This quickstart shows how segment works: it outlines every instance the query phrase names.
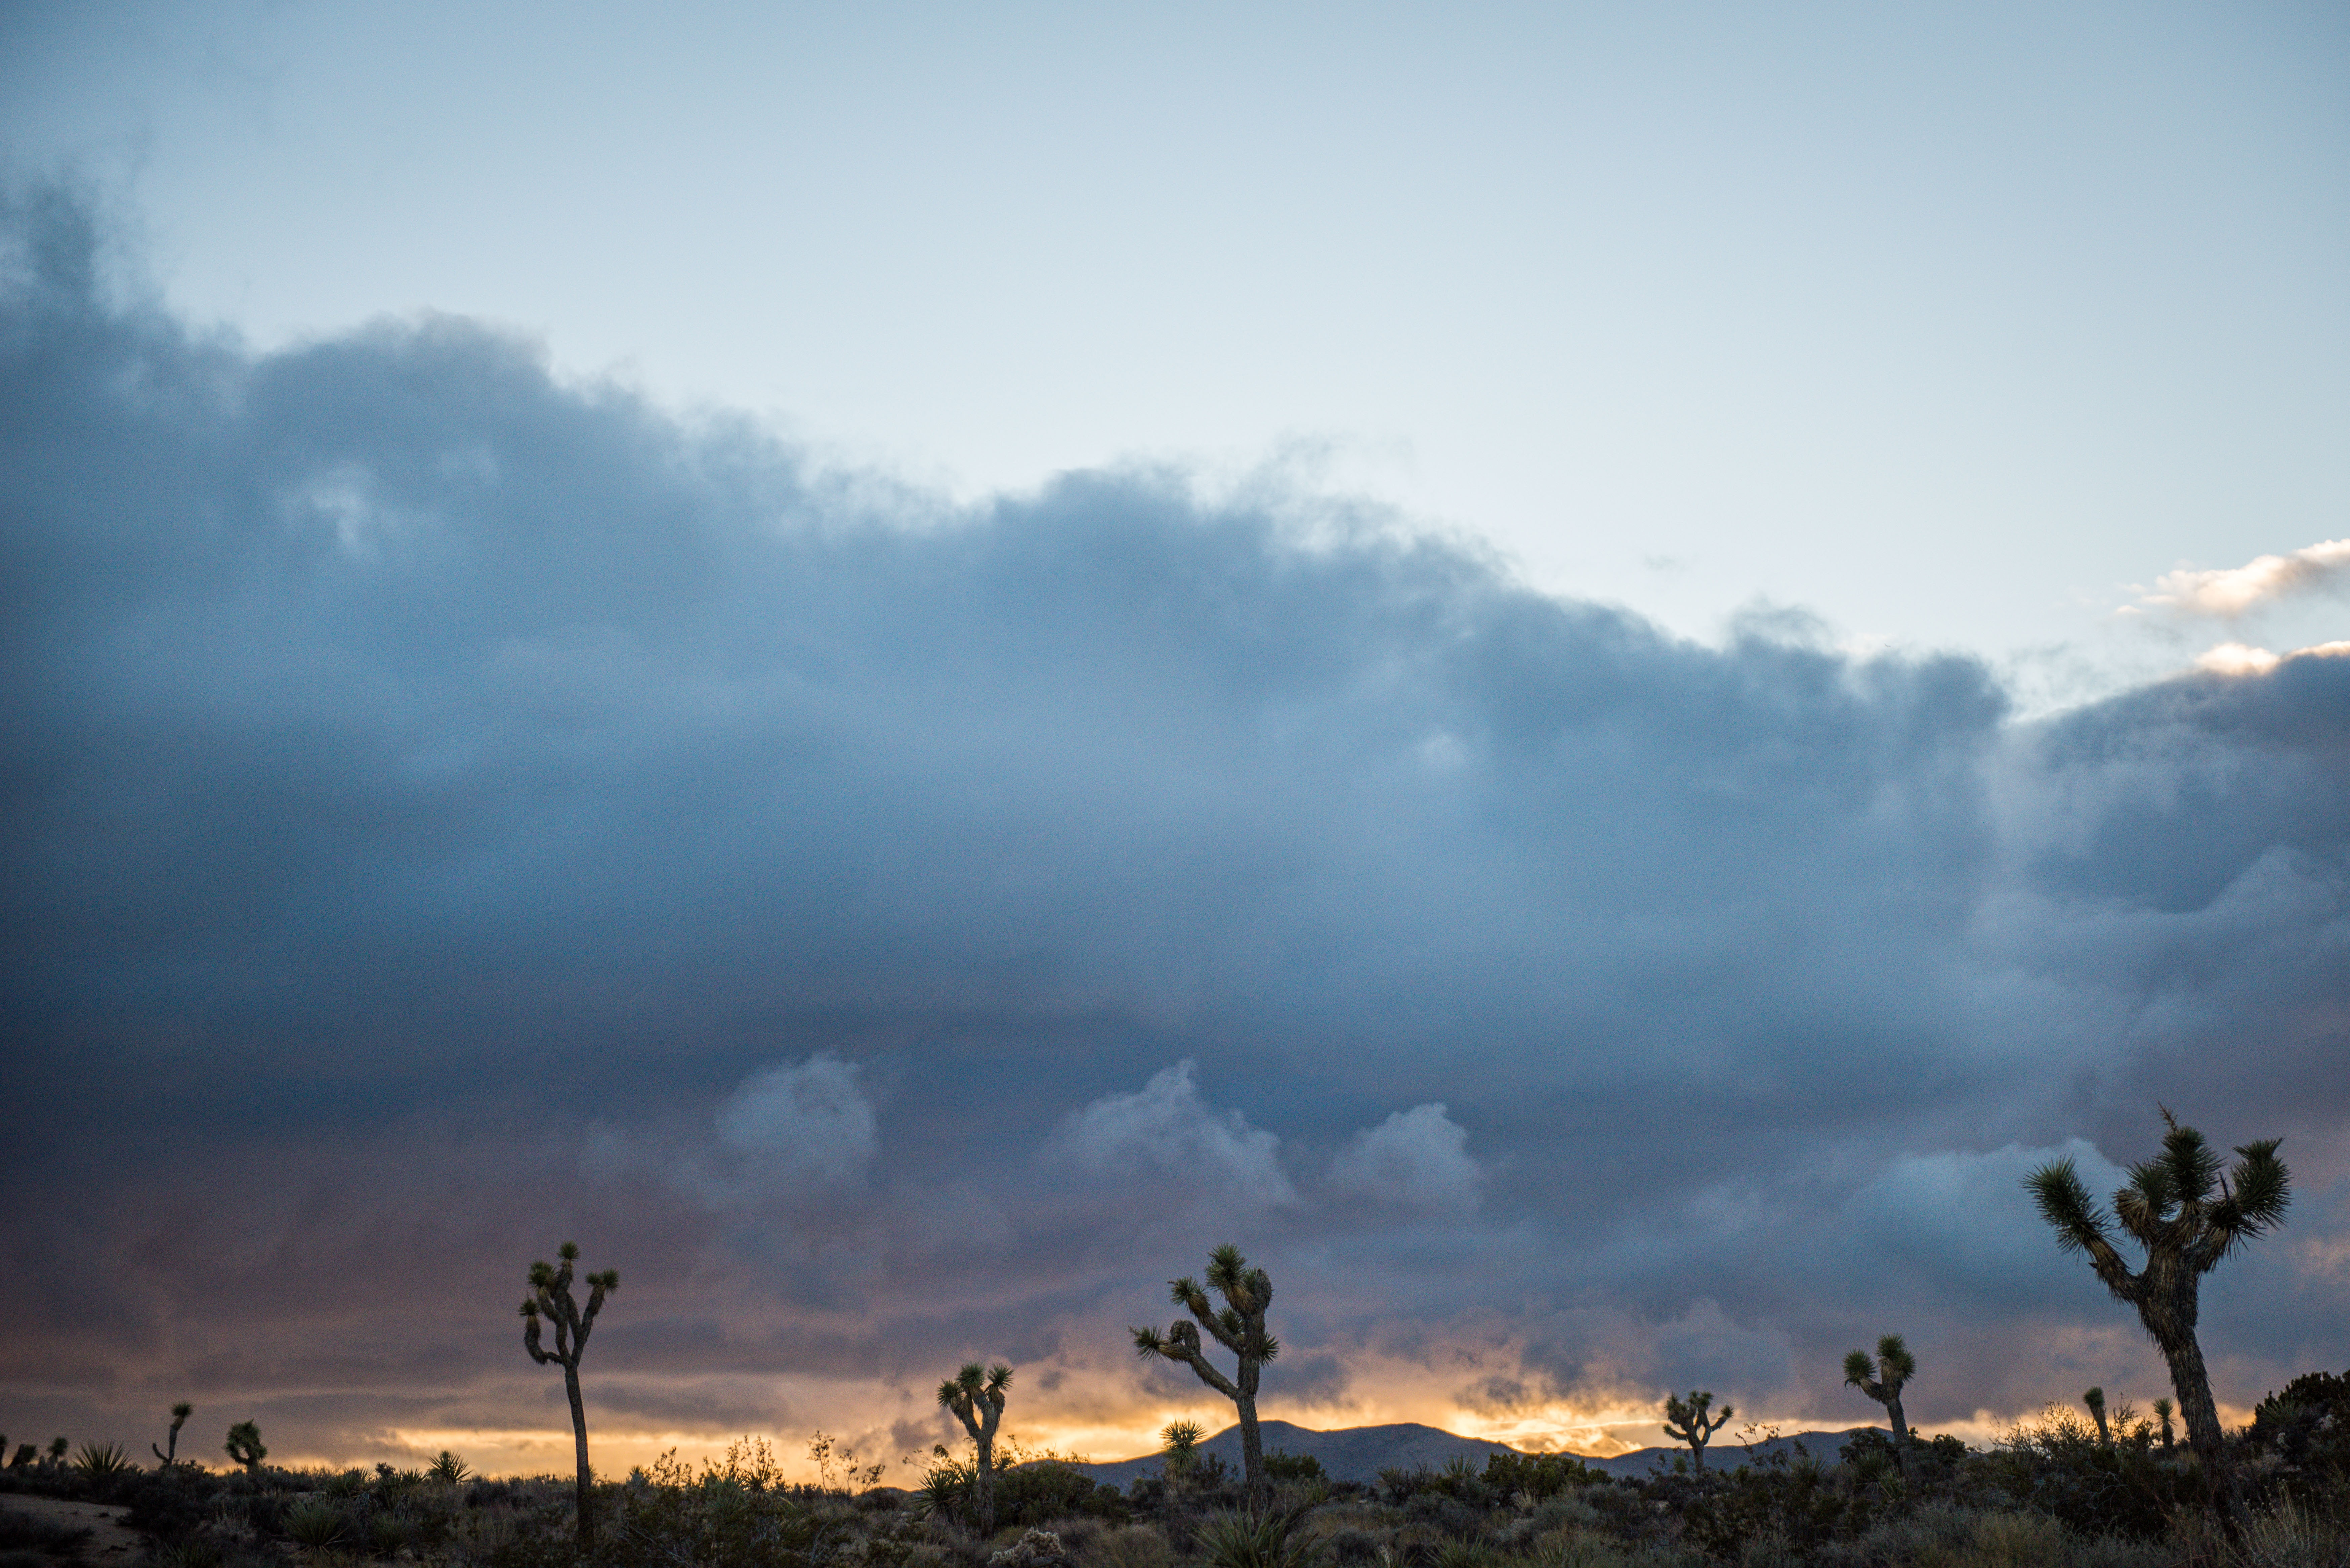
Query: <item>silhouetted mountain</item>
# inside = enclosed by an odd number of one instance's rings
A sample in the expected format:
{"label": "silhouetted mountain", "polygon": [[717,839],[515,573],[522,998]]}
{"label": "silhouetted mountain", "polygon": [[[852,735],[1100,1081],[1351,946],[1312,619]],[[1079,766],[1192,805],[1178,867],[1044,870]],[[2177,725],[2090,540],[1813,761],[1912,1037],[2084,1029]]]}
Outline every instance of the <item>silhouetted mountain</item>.
{"label": "silhouetted mountain", "polygon": [[[1730,1470],[1780,1452],[1792,1451],[1799,1442],[1813,1459],[1825,1464],[1835,1464],[1842,1446],[1868,1427],[1832,1432],[1810,1431],[1790,1434],[1749,1447],[1732,1440],[1717,1440],[1706,1449],[1709,1469]],[[1585,1457],[1584,1463],[1615,1477],[1647,1474],[1660,1459],[1669,1470],[1676,1458],[1686,1458],[1690,1450],[1683,1445],[1643,1449],[1604,1459]]]}
{"label": "silhouetted mountain", "polygon": [[[1264,1451],[1315,1456],[1332,1480],[1372,1483],[1382,1469],[1440,1469],[1455,1458],[1466,1458],[1482,1469],[1488,1454],[1518,1451],[1503,1443],[1461,1437],[1422,1424],[1402,1423],[1320,1432],[1280,1420],[1260,1423]],[[1719,1442],[1708,1449],[1710,1466],[1727,1469],[1803,1444],[1814,1459],[1834,1464],[1840,1447],[1863,1428],[1840,1431],[1790,1434],[1750,1449],[1736,1442]],[[1667,1468],[1687,1449],[1677,1447],[1645,1449],[1608,1458],[1575,1456],[1593,1468],[1616,1477],[1646,1474],[1661,1459]],[[1164,1455],[1154,1453],[1127,1459],[1075,1466],[1098,1481],[1124,1488],[1141,1476],[1159,1473]],[[1236,1424],[1202,1441],[1199,1451],[1221,1459],[1237,1473],[1242,1466],[1241,1436]]]}
{"label": "silhouetted mountain", "polygon": [[[1320,1432],[1275,1419],[1259,1423],[1264,1451],[1315,1456],[1333,1480],[1371,1482],[1382,1469],[1440,1468],[1455,1457],[1466,1457],[1482,1468],[1487,1454],[1510,1451],[1507,1445],[1457,1436],[1429,1426],[1403,1423]],[[1124,1488],[1139,1476],[1159,1472],[1164,1456],[1155,1453],[1127,1459],[1077,1467],[1097,1480]],[[1237,1473],[1242,1466],[1241,1435],[1236,1424],[1202,1441],[1199,1451],[1222,1459]]]}

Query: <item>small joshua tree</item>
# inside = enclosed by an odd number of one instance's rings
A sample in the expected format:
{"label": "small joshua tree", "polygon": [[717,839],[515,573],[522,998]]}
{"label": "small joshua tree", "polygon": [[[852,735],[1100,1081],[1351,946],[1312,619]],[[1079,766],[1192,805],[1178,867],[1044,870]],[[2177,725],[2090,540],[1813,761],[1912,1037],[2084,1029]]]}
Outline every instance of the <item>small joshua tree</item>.
{"label": "small joshua tree", "polygon": [[2088,1409],[2098,1432],[2100,1447],[2112,1448],[2111,1433],[2108,1422],[2106,1399],[2102,1386],[2089,1387],[2083,1395],[2084,1403]]}
{"label": "small joshua tree", "polygon": [[[179,1402],[172,1407],[172,1419],[168,1433],[168,1448],[160,1448],[151,1442],[151,1450],[154,1452],[164,1469],[170,1468],[175,1461],[177,1438],[180,1431],[192,1413],[192,1406],[187,1402]],[[0,1448],[5,1448],[5,1440],[0,1438]]]}
{"label": "small joshua tree", "polygon": [[233,1425],[228,1430],[225,1442],[225,1451],[228,1457],[244,1467],[250,1473],[257,1471],[267,1452],[256,1423],[249,1419]]}
{"label": "small joshua tree", "polygon": [[[1274,1293],[1268,1274],[1261,1268],[1251,1268],[1236,1245],[1226,1243],[1211,1253],[1206,1283],[1223,1298],[1223,1307],[1213,1310],[1209,1295],[1189,1276],[1170,1282],[1170,1300],[1191,1314],[1191,1322],[1179,1318],[1163,1333],[1152,1327],[1130,1329],[1137,1350],[1146,1359],[1160,1357],[1190,1366],[1201,1381],[1235,1403],[1242,1430],[1245,1480],[1253,1509],[1263,1509],[1269,1494],[1256,1408],[1261,1367],[1278,1355],[1278,1341],[1265,1330],[1264,1315]],[[1201,1328],[1237,1358],[1236,1376],[1228,1377],[1204,1356]]]}
{"label": "small joshua tree", "polygon": [[1695,1469],[1700,1472],[1705,1469],[1703,1452],[1712,1437],[1734,1414],[1733,1407],[1726,1404],[1710,1418],[1708,1413],[1714,1397],[1710,1390],[1692,1390],[1686,1399],[1668,1394],[1664,1406],[1664,1429],[1667,1436],[1690,1447]]}
{"label": "small joshua tree", "polygon": [[[592,1552],[594,1545],[590,1470],[585,1412],[578,1378],[579,1361],[593,1324],[608,1294],[619,1286],[617,1269],[586,1276],[591,1291],[584,1312],[572,1296],[573,1266],[580,1250],[568,1241],[558,1249],[559,1268],[539,1260],[531,1265],[526,1278],[532,1292],[520,1305],[525,1350],[536,1363],[561,1366],[575,1433],[577,1469],[577,1524],[578,1547],[583,1556]],[[556,1346],[550,1353],[540,1343],[543,1319],[555,1324]]]}
{"label": "small joshua tree", "polygon": [[2166,1456],[2173,1451],[2175,1445],[2175,1433],[2173,1424],[2174,1405],[2168,1397],[2158,1397],[2152,1403],[2152,1408],[2157,1418],[2159,1442]]}
{"label": "small joshua tree", "polygon": [[[2111,1216],[2092,1199],[2071,1158],[2051,1162],[2028,1175],[2023,1181],[2064,1251],[2085,1253],[2099,1280],[2116,1300],[2130,1305],[2166,1359],[2191,1445],[2229,1515],[2241,1518],[2243,1510],[2225,1467],[2224,1439],[2197,1334],[2200,1279],[2230,1254],[2282,1221],[2290,1201],[2290,1172],[2276,1153],[2282,1139],[2257,1140],[2234,1149],[2239,1160],[2223,1176],[2221,1160],[2199,1130],[2180,1125],[2168,1108],[2159,1107],[2167,1129],[2161,1154],[2130,1168],[2128,1181],[2115,1196]],[[2114,1242],[2116,1223],[2145,1252],[2143,1267],[2132,1272]]]}
{"label": "small joshua tree", "polygon": [[1906,1384],[1916,1373],[1916,1362],[1900,1334],[1887,1334],[1879,1339],[1874,1362],[1867,1352],[1856,1349],[1847,1354],[1844,1363],[1845,1382],[1886,1407],[1892,1433],[1896,1459],[1905,1474],[1909,1435],[1900,1396]]}
{"label": "small joshua tree", "polygon": [[1187,1420],[1177,1420],[1165,1427],[1160,1434],[1164,1457],[1163,1472],[1169,1480],[1178,1480],[1191,1473],[1199,1459],[1198,1448],[1205,1434],[1199,1423]]}
{"label": "small joshua tree", "polygon": [[976,1457],[973,1476],[974,1525],[982,1539],[993,1533],[993,1442],[1003,1415],[1014,1368],[1001,1362],[984,1369],[976,1362],[965,1364],[953,1377],[942,1381],[937,1393],[940,1406],[954,1414],[973,1440]]}

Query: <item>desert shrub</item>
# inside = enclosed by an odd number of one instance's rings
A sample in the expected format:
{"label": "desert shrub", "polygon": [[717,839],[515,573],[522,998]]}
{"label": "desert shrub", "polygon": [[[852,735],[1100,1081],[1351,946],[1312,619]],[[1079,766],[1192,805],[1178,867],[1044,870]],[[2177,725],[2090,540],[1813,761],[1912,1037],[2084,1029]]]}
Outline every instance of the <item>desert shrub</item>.
{"label": "desert shrub", "polygon": [[2282,1390],[2268,1395],[2256,1408],[2253,1422],[2247,1434],[2247,1444],[2258,1453],[2272,1455],[2280,1462],[2280,1475],[2291,1478],[2306,1471],[2326,1485],[2350,1480],[2350,1376],[2314,1372],[2297,1376]]}
{"label": "desert shrub", "polygon": [[1317,1481],[1328,1479],[1317,1457],[1310,1454],[1292,1456],[1284,1450],[1277,1449],[1264,1455],[1264,1465],[1268,1478],[1275,1482],[1289,1481]]}
{"label": "desert shrub", "polygon": [[1357,1565],[1376,1562],[1379,1555],[1379,1544],[1376,1537],[1358,1528],[1349,1526],[1335,1531],[1325,1538],[1325,1543],[1332,1561],[1341,1568],[1353,1568]]}
{"label": "desert shrub", "polygon": [[1055,1460],[1017,1464],[995,1476],[995,1511],[998,1527],[1030,1528],[1060,1519],[1092,1518],[1124,1522],[1129,1514],[1126,1498],[1117,1488],[1101,1484],[1067,1464]]}
{"label": "desert shrub", "polygon": [[1087,1562],[1103,1568],[1172,1568],[1174,1554],[1167,1535],[1154,1524],[1133,1523],[1107,1528],[1090,1550]]}
{"label": "desert shrub", "polygon": [[2201,1472],[2189,1455],[2168,1459],[2136,1444],[2101,1444],[2093,1429],[2067,1407],[2051,1405],[2036,1420],[2020,1423],[2006,1433],[1981,1468],[2013,1507],[2051,1517],[2085,1536],[2117,1534],[2142,1540],[2160,1538],[2176,1514],[2207,1508],[2210,1495]]}
{"label": "desert shrub", "polygon": [[65,1557],[79,1557],[94,1534],[88,1527],[75,1527],[14,1511],[0,1511],[0,1552],[25,1552]]}
{"label": "desert shrub", "polygon": [[1422,1525],[1445,1538],[1466,1538],[1479,1533],[1485,1524],[1485,1511],[1439,1490],[1415,1493],[1401,1505],[1406,1521]]}
{"label": "desert shrub", "polygon": [[133,1478],[120,1493],[127,1507],[125,1522],[129,1528],[168,1543],[188,1539],[212,1517],[224,1492],[219,1479],[192,1465],[182,1464]]}
{"label": "desert shrub", "polygon": [[671,1453],[648,1467],[645,1485],[607,1489],[608,1501],[600,1501],[608,1524],[607,1538],[599,1542],[598,1560],[624,1568],[686,1563],[718,1568],[754,1563],[801,1568],[847,1538],[854,1509],[839,1509],[837,1520],[791,1489],[769,1484],[770,1477],[739,1463],[722,1468],[706,1462],[699,1474],[689,1472]]}
{"label": "desert shrub", "polygon": [[1534,1455],[1495,1451],[1488,1457],[1482,1479],[1487,1490],[1498,1498],[1510,1498],[1521,1492],[1538,1502],[1565,1490],[1606,1480],[1605,1473],[1592,1469],[1575,1456],[1556,1453]]}

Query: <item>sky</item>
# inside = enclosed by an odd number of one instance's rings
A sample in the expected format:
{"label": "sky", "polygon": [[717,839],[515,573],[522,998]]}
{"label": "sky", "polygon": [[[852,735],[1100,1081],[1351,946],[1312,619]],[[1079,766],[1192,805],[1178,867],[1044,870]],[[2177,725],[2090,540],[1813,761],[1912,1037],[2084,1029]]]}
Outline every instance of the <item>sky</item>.
{"label": "sky", "polygon": [[1264,1414],[1317,1428],[1409,1418],[1539,1448],[1646,1446],[1664,1392],[1700,1386],[1785,1428],[1860,1425],[1842,1353],[1899,1331],[1919,1353],[1911,1417],[1973,1438],[2095,1382],[2143,1406],[2165,1389],[2144,1335],[2032,1216],[2020,1176],[2065,1155],[2108,1190],[2174,1109],[2224,1145],[2283,1136],[2293,1218],[2206,1282],[2204,1340],[2224,1409],[2350,1355],[2350,27],[2322,7],[1641,8],[718,8],[88,7],[0,5],[0,703],[5,703],[5,1006],[18,1199],[0,1209],[0,1429],[143,1441],[181,1397],[206,1426],[257,1417],[277,1458],[557,1469],[569,1450],[560,1386],[515,1344],[523,1271],[567,1238],[622,1275],[586,1369],[599,1464],[823,1430],[889,1462],[952,1435],[928,1391],[972,1357],[1021,1367],[1007,1426],[1031,1444],[1121,1458],[1213,1397],[1130,1349],[1173,1278],[1233,1240],[1277,1285]]}

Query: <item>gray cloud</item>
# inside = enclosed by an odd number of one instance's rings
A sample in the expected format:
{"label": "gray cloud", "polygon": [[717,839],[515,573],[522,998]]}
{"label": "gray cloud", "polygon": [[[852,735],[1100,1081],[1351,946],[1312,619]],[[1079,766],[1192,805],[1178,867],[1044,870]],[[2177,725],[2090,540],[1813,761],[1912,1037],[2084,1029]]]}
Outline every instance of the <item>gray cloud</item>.
{"label": "gray cloud", "polygon": [[1481,1165],[1466,1152],[1467,1131],[1451,1119],[1443,1104],[1437,1101],[1394,1114],[1377,1127],[1357,1131],[1332,1164],[1329,1181],[1336,1190],[1364,1196],[1378,1201],[1423,1210],[1464,1211],[1475,1209],[1486,1176]]}
{"label": "gray cloud", "polygon": [[[674,419],[613,387],[561,384],[526,345],[448,318],[390,324],[265,356],[103,296],[89,223],[64,197],[13,195],[0,327],[0,694],[8,876],[0,895],[14,1080],[0,1134],[50,1185],[0,1217],[0,1396],[47,1422],[335,1390],[280,1417],[323,1449],[398,1403],[405,1430],[490,1425],[518,1376],[511,1314],[523,1265],[570,1234],[627,1282],[597,1348],[650,1423],[700,1378],[764,1379],[724,1412],[888,1433],[895,1395],[980,1354],[1050,1369],[1025,1417],[1147,1429],[1168,1389],[1120,1342],[1218,1241],[1239,1240],[1281,1282],[1284,1335],[1320,1403],[1410,1397],[1513,1412],[1690,1387],[1834,1413],[1841,1351],[1897,1328],[1921,1348],[1920,1418],[1939,1421],[2144,1373],[2134,1329],[2034,1233],[2010,1182],[2043,1149],[2143,1157],[2159,1096],[2227,1141],[2281,1132],[2310,1193],[2342,1182],[2343,1019],[2350,1014],[2350,659],[2183,678],[2029,725],[1968,658],[1840,655],[1783,618],[1700,648],[1608,607],[1542,597],[1456,548],[1355,525],[1342,502],[1271,491],[1209,504],[1175,472],[1090,472],[967,508],[818,467],[748,424]],[[2231,1400],[2291,1376],[2345,1300],[2339,1202],[2315,1203],[2210,1285]]]}

